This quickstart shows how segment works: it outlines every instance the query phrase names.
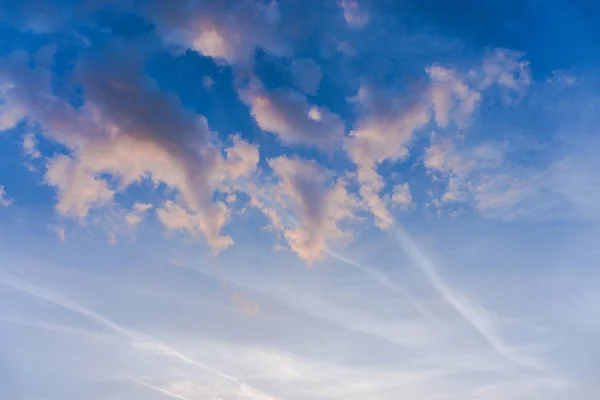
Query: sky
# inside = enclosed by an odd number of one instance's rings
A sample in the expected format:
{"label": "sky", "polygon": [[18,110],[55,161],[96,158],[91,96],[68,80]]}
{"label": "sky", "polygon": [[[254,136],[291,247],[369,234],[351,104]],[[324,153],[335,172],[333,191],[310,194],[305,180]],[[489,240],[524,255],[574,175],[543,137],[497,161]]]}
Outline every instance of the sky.
{"label": "sky", "polygon": [[593,400],[600,390],[600,173],[600,5],[591,0],[418,0],[47,0],[5,0],[0,3],[0,398],[8,400],[427,400]]}

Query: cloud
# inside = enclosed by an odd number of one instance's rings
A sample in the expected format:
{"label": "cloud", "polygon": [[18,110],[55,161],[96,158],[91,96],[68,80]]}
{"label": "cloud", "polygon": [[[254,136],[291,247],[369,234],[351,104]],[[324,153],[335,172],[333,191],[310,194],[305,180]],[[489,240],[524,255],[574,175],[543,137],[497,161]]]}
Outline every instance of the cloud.
{"label": "cloud", "polygon": [[598,167],[598,162],[594,155],[600,147],[597,139],[587,138],[577,143],[572,143],[569,150],[560,152],[562,154],[553,154],[545,166],[532,168],[531,166],[512,163],[492,172],[483,171],[473,179],[474,207],[486,218],[506,220],[563,221],[597,221],[600,217],[596,204],[600,201],[599,179],[595,171]]}
{"label": "cloud", "polygon": [[216,228],[224,225],[231,215],[224,202],[219,202],[215,203],[215,207],[210,217],[206,217],[202,215],[193,213],[182,206],[168,199],[156,212],[158,218],[168,231],[187,231],[194,236],[201,232],[216,252],[233,244],[233,239],[229,236],[215,235]]}
{"label": "cloud", "polygon": [[66,241],[66,234],[65,229],[59,226],[52,224],[51,226],[50,224],[50,229],[54,231],[61,243],[65,243]]}
{"label": "cloud", "polygon": [[231,64],[244,64],[251,63],[256,49],[263,49],[270,53],[280,55],[288,54],[289,46],[283,38],[279,30],[280,14],[278,1],[264,1],[242,0],[228,7],[225,3],[217,2],[198,2],[190,3],[188,7],[174,7],[161,2],[146,7],[146,14],[157,23],[158,28],[163,37],[167,42],[195,50],[204,55]]}
{"label": "cloud", "polygon": [[520,152],[527,150],[520,145],[509,141],[500,143],[489,141],[474,143],[467,142],[465,138],[432,135],[430,145],[426,148],[423,163],[436,181],[446,183],[445,190],[435,195],[434,203],[441,209],[448,205],[461,205],[469,208],[485,218],[510,220],[517,218],[539,220],[594,220],[599,216],[594,205],[600,195],[593,171],[597,163],[591,154],[598,149],[598,141],[590,138],[570,142],[569,150],[548,153],[548,149],[539,149],[533,153],[529,152],[529,157],[547,160],[541,166],[523,162],[520,158]]}
{"label": "cloud", "polygon": [[569,71],[561,70],[554,70],[551,75],[546,81],[547,83],[557,85],[563,87],[568,87],[576,85],[579,83],[578,78],[573,74]]}
{"label": "cloud", "polygon": [[319,87],[321,81],[322,75],[321,69],[317,63],[313,60],[308,58],[293,59],[291,67],[292,80],[295,86],[306,94],[315,95]]}
{"label": "cloud", "polygon": [[[156,184],[163,183],[177,190],[193,218],[203,222],[201,231],[211,246],[220,248],[231,238],[219,235],[229,211],[222,202],[213,202],[213,193],[229,180],[234,180],[249,174],[258,162],[258,150],[236,136],[232,147],[223,150],[210,131],[206,119],[185,110],[173,96],[161,93],[143,69],[143,55],[123,43],[117,42],[87,54],[80,59],[73,79],[82,85],[85,96],[84,105],[76,109],[64,99],[51,95],[49,74],[42,70],[32,70],[22,65],[18,56],[4,78],[21,84],[10,93],[9,100],[27,112],[28,118],[40,124],[46,136],[72,149],[71,155],[57,155],[48,162],[45,182],[57,187],[59,199],[57,209],[61,214],[84,218],[91,208],[110,205],[116,193],[148,177]],[[98,63],[98,57],[112,61]],[[106,180],[106,174],[111,174],[113,181]]]}
{"label": "cloud", "polygon": [[134,203],[132,211],[126,214],[125,218],[128,225],[132,227],[138,224],[142,221],[146,214],[153,206],[152,204],[136,202]]}
{"label": "cloud", "polygon": [[385,184],[383,179],[377,172],[377,165],[385,160],[396,161],[403,159],[408,155],[408,146],[412,139],[415,131],[424,127],[430,119],[430,104],[421,98],[407,99],[401,96],[396,96],[362,85],[355,99],[360,115],[356,127],[345,141],[345,147],[351,159],[357,167],[357,178],[360,185],[359,193],[375,217],[375,222],[378,227],[385,229],[391,225],[392,219],[386,205],[379,194],[384,188]]}
{"label": "cloud", "polygon": [[14,127],[22,120],[26,117],[26,112],[20,104],[10,101],[10,95],[15,89],[15,83],[5,80],[0,80],[0,131],[4,131]]}
{"label": "cloud", "polygon": [[529,87],[532,81],[530,65],[528,61],[523,60],[524,53],[516,51],[500,48],[491,51],[484,57],[481,69],[470,73],[472,79],[476,82],[476,86],[481,90],[485,90],[493,85],[496,85],[503,90],[503,100],[510,103],[521,99]]}
{"label": "cloud", "polygon": [[[468,74],[461,74],[453,69],[434,64],[424,69],[429,80],[420,87],[415,87],[408,93],[396,93],[376,88],[367,84],[362,84],[357,94],[352,100],[356,105],[358,117],[355,128],[344,142],[347,153],[357,168],[357,178],[360,185],[359,193],[375,218],[375,224],[382,229],[388,229],[392,224],[393,220],[382,194],[386,186],[384,181],[377,171],[378,165],[385,161],[396,162],[406,159],[415,134],[423,129],[433,121],[439,128],[448,128],[451,122],[461,129],[466,127],[482,99],[482,91],[495,84],[506,88],[510,93],[523,91],[530,83],[528,64],[520,60],[521,54],[509,52],[505,50],[497,50],[484,58],[482,66],[471,69]],[[444,156],[437,148],[430,148],[426,156],[426,162],[435,168],[435,163],[446,163],[451,161],[439,158]]]}
{"label": "cloud", "polygon": [[392,196],[392,204],[398,207],[405,208],[409,208],[412,204],[412,195],[408,183],[405,183],[394,186]]}
{"label": "cloud", "polygon": [[338,3],[343,11],[344,18],[346,22],[350,27],[358,29],[362,28],[368,24],[370,17],[368,11],[362,9],[360,5],[358,0],[339,0]]}
{"label": "cloud", "polygon": [[446,127],[452,118],[460,128],[464,127],[470,118],[481,99],[481,94],[476,90],[470,87],[463,77],[459,76],[457,72],[451,69],[445,68],[439,65],[433,65],[425,69],[432,81],[430,97],[435,111],[435,118],[437,125],[443,128]]}
{"label": "cloud", "polygon": [[353,100],[357,106],[359,117],[356,127],[345,142],[345,146],[350,158],[357,167],[357,176],[360,187],[360,194],[375,217],[375,224],[383,230],[391,226],[393,220],[381,193],[385,188],[385,182],[377,171],[378,165],[385,161],[398,162],[406,158],[409,152],[408,148],[412,141],[415,133],[425,128],[434,116],[438,126],[445,127],[453,120],[459,127],[465,126],[480,100],[480,93],[469,87],[463,77],[453,70],[434,65],[425,69],[430,81],[423,87],[415,89],[415,95],[396,94],[374,88],[368,85],[362,85],[357,95]]}
{"label": "cloud", "polygon": [[445,283],[443,279],[439,274],[434,266],[416,245],[408,234],[400,227],[395,227],[395,236],[400,247],[407,254],[414,264],[427,278],[432,285],[440,294],[472,327],[478,331],[499,354],[511,361],[526,367],[536,369],[544,369],[545,367],[540,360],[519,353],[507,345],[496,327],[493,319],[490,314],[480,306],[476,305],[469,299],[458,293]]}
{"label": "cloud", "polygon": [[[491,142],[483,143],[469,147],[464,145],[464,139],[457,137],[445,137],[433,134],[429,147],[426,148],[423,162],[426,168],[440,180],[447,181],[446,191],[440,197],[436,204],[465,202],[473,191],[479,189],[473,188],[482,173],[498,171],[506,157],[506,146],[502,144],[496,144]],[[476,202],[479,197],[475,194]]]}
{"label": "cloud", "polygon": [[41,158],[41,154],[37,147],[37,141],[33,133],[28,133],[23,136],[23,140],[22,144],[24,152],[29,156],[34,159]]}
{"label": "cloud", "polygon": [[49,161],[45,178],[47,183],[58,188],[58,202],[56,207],[59,212],[64,215],[82,218],[86,217],[91,207],[105,205],[111,202],[114,196],[114,191],[109,188],[107,182],[97,177],[97,171],[87,165],[79,159],[74,159],[68,156],[62,155],[55,157]]}
{"label": "cloud", "polygon": [[255,78],[249,85],[240,90],[240,97],[250,108],[251,113],[260,128],[266,131],[274,133],[284,144],[302,144],[308,146],[316,146],[325,150],[332,150],[341,140],[345,131],[344,124],[339,116],[323,106],[311,105],[304,94],[289,88],[279,88],[269,91]]}
{"label": "cloud", "polygon": [[[272,188],[273,197],[282,209],[265,206],[261,201],[257,203],[270,220],[274,229],[282,232],[284,238],[292,250],[302,259],[310,263],[322,259],[328,242],[350,238],[348,233],[339,226],[340,221],[353,218],[355,211],[358,206],[357,200],[346,190],[346,181],[340,177],[336,180],[330,178],[332,173],[314,161],[297,158],[290,158],[281,156],[268,161],[278,181]],[[280,222],[282,211],[292,217],[294,226],[289,227]]]}
{"label": "cloud", "polygon": [[192,399],[163,388],[155,386],[151,384],[137,378],[131,377],[130,378],[131,380],[137,384],[141,385],[148,388],[159,392],[170,397],[171,397],[182,400],[192,400]]}
{"label": "cloud", "polygon": [[524,199],[528,192],[527,183],[521,181],[517,178],[508,174],[496,173],[498,174],[482,174],[474,185],[474,200],[476,209],[483,215],[493,215],[511,208]]}
{"label": "cloud", "polygon": [[129,341],[139,349],[168,356],[185,364],[196,367],[221,379],[239,386],[240,390],[248,390],[255,394],[257,399],[272,400],[271,396],[233,376],[196,360],[181,352],[165,342],[160,341],[142,333],[116,323],[68,298],[52,291],[22,279],[5,271],[0,271],[0,284],[17,291],[28,294],[34,297],[73,312],[119,335]]}
{"label": "cloud", "polygon": [[7,194],[3,185],[0,185],[0,206],[8,207],[8,206],[12,205],[14,201],[11,199],[7,197]]}

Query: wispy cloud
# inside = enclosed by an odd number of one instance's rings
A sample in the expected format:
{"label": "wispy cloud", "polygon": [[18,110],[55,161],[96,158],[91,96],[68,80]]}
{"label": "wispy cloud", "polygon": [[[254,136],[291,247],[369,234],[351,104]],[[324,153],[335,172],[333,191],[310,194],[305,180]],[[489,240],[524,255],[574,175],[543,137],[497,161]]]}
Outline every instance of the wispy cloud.
{"label": "wispy cloud", "polygon": [[166,389],[155,386],[142,380],[138,379],[134,377],[129,377],[130,380],[140,385],[156,391],[171,397],[176,398],[182,400],[195,400],[173,392]]}
{"label": "wispy cloud", "polygon": [[6,271],[0,271],[0,283],[15,290],[26,293],[39,299],[49,302],[66,309],[72,311],[129,339],[137,346],[144,349],[149,349],[161,354],[167,355],[187,364],[197,367],[218,377],[236,384],[249,390],[250,389],[261,399],[272,399],[274,398],[253,387],[235,377],[217,369],[195,360],[175,349],[168,344],[120,325],[97,313],[61,295],[42,287],[26,281]]}
{"label": "wispy cloud", "polygon": [[451,288],[443,279],[434,266],[417,246],[407,232],[396,224],[394,231],[397,242],[402,250],[406,253],[416,267],[424,274],[435,289],[451,307],[465,319],[496,351],[507,359],[520,365],[537,369],[544,368],[544,364],[540,360],[518,353],[504,341],[490,314],[482,307],[474,304],[473,301]]}
{"label": "wispy cloud", "polygon": [[66,233],[64,228],[57,225],[52,224],[51,223],[50,228],[57,236],[61,243],[65,243],[66,241]]}

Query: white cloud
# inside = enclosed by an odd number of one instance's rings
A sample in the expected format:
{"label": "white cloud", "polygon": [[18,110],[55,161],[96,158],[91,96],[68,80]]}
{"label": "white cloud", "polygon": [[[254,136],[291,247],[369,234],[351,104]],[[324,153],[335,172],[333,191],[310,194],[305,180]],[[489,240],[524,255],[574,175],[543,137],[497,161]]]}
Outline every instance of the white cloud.
{"label": "white cloud", "polygon": [[506,49],[498,48],[488,53],[483,60],[481,69],[476,71],[471,71],[471,76],[480,90],[484,90],[495,84],[504,90],[504,100],[510,102],[521,99],[529,87],[532,81],[530,66],[529,62],[523,59],[524,53]]}
{"label": "white cloud", "polygon": [[259,159],[259,151],[257,146],[242,139],[238,134],[232,137],[232,146],[225,149],[226,157],[223,165],[224,171],[224,175],[230,180],[234,181],[240,178],[248,177],[250,175],[256,170]]}
{"label": "white cloud", "polygon": [[379,194],[384,188],[384,182],[377,172],[377,165],[385,160],[397,161],[406,157],[408,153],[408,146],[412,139],[414,132],[427,124],[430,117],[429,104],[420,99],[415,100],[392,96],[377,92],[366,86],[362,86],[355,100],[362,111],[362,116],[359,120],[356,128],[345,141],[345,147],[351,159],[357,166],[357,177],[360,184],[360,194],[375,217],[377,226],[385,230],[392,222],[392,218],[385,204]]}
{"label": "white cloud", "polygon": [[[413,95],[393,94],[362,85],[353,101],[357,104],[358,118],[355,128],[345,142],[345,147],[350,158],[357,167],[357,178],[360,185],[360,195],[374,216],[376,225],[383,230],[389,228],[393,221],[382,193],[385,189],[385,182],[376,170],[383,161],[398,162],[406,158],[415,133],[423,129],[433,121],[441,128],[448,128],[451,121],[460,129],[465,128],[482,99],[482,91],[496,85],[507,90],[506,95],[522,94],[530,83],[529,66],[520,53],[499,49],[485,56],[482,66],[471,70],[465,77],[453,69],[434,64],[424,69],[429,78],[428,83]],[[474,166],[497,161],[498,155],[495,150],[484,146],[473,150],[473,154],[468,157],[456,154],[435,144],[426,150],[425,165],[432,170],[442,171],[454,176],[450,190],[443,198],[447,201],[453,201],[463,197],[459,194],[461,183],[459,178]]]}
{"label": "white cloud", "polygon": [[360,5],[358,0],[339,0],[338,3],[343,11],[344,18],[346,22],[350,27],[358,29],[363,28],[369,22],[370,16],[367,10],[363,9]]}
{"label": "white cloud", "polygon": [[519,152],[519,146],[515,144],[487,142],[476,144],[467,144],[464,139],[444,137],[432,134],[431,143],[426,149],[423,163],[435,179],[446,183],[446,188],[433,202],[441,208],[450,203],[465,205],[486,218],[511,220],[517,218],[540,220],[577,220],[581,219],[594,220],[600,216],[595,205],[600,197],[595,171],[597,164],[592,153],[598,149],[598,142],[594,139],[571,145],[578,150],[571,150],[562,154],[533,154],[536,158],[547,157],[544,167],[523,164],[519,159],[511,156],[512,152]]}
{"label": "white cloud", "polygon": [[256,396],[255,398],[265,400],[273,400],[273,398],[260,390],[241,380],[218,369],[196,360],[174,348],[168,343],[160,341],[142,333],[116,323],[107,318],[60,294],[36,285],[4,271],[0,271],[0,284],[20,292],[28,294],[34,297],[75,313],[107,329],[125,339],[137,348],[152,353],[164,355],[180,362],[197,368],[211,374],[216,378],[237,386],[242,390],[245,388]]}
{"label": "white cloud", "polygon": [[454,176],[451,176],[448,180],[448,182],[446,190],[441,197],[441,201],[444,203],[457,202],[462,202],[467,200],[465,184],[461,180]]}
{"label": "white cloud", "polygon": [[280,10],[277,1],[263,1],[243,0],[229,6],[218,2],[209,3],[201,2],[192,3],[187,7],[173,7],[167,4],[148,7],[146,12],[157,24],[159,30],[167,41],[174,44],[195,50],[206,56],[231,64],[242,64],[251,63],[256,48],[262,48],[273,54],[284,55],[288,53],[288,46],[279,31]]}
{"label": "white cloud", "polygon": [[546,82],[548,83],[557,85],[565,87],[569,87],[578,84],[578,80],[577,77],[568,71],[562,70],[553,70],[551,77],[547,78]]}
{"label": "white cloud", "polygon": [[[133,50],[123,54],[123,49],[116,48],[100,49],[106,58],[114,60],[113,64],[98,64],[84,57],[78,64],[75,76],[84,85],[86,96],[85,104],[77,110],[64,100],[54,97],[50,92],[50,80],[47,72],[22,67],[22,59],[16,58],[13,66],[5,71],[6,77],[22,84],[17,87],[9,100],[27,111],[29,118],[40,125],[48,137],[72,149],[71,155],[58,155],[49,161],[45,181],[58,188],[57,210],[64,215],[85,218],[91,208],[110,205],[116,193],[145,178],[150,178],[155,184],[162,183],[177,190],[182,200],[194,219],[201,221],[200,230],[210,245],[219,248],[232,240],[227,236],[221,236],[220,232],[230,212],[222,202],[213,202],[213,194],[227,183],[248,175],[255,168],[258,161],[258,149],[237,137],[233,137],[233,146],[224,150],[215,142],[205,119],[183,109],[175,98],[162,94],[151,81],[147,83],[140,66],[141,56]],[[114,179],[109,183],[106,178],[108,174]]]}
{"label": "white cloud", "polygon": [[261,129],[276,134],[281,141],[287,144],[300,144],[319,147],[323,149],[330,150],[341,141],[345,131],[344,123],[338,115],[330,111],[327,107],[311,105],[304,94],[288,88],[278,88],[272,91],[266,90],[260,82],[255,79],[247,87],[240,89],[240,95],[243,101],[249,106],[252,115]]}
{"label": "white cloud", "polygon": [[24,152],[29,156],[34,159],[40,158],[41,154],[37,147],[37,141],[33,133],[28,133],[24,135],[22,144]]}
{"label": "white cloud", "polygon": [[427,68],[426,71],[434,83],[430,87],[431,95],[431,100],[435,113],[435,119],[438,126],[442,127],[446,127],[451,119],[455,121],[459,127],[464,127],[470,118],[481,99],[481,94],[469,86],[465,81],[456,71],[442,67],[438,65],[434,65]]}
{"label": "white cloud", "polygon": [[[469,147],[464,145],[464,139],[453,137],[444,137],[433,134],[431,138],[431,143],[426,149],[423,162],[426,168],[439,179],[447,183],[446,189],[434,203],[441,207],[446,203],[462,203],[470,201],[471,196],[477,204],[481,199],[482,210],[488,206],[483,207],[485,189],[482,179],[482,174],[489,173],[495,174],[504,161],[506,153],[506,146],[493,143],[484,143]],[[494,202],[490,201],[487,205],[491,206]]]}
{"label": "white cloud", "polygon": [[408,183],[405,183],[394,186],[392,196],[392,204],[397,207],[406,208],[410,207],[413,203],[412,202],[412,195]]}
{"label": "white cloud", "polygon": [[596,138],[588,138],[578,143],[573,143],[570,150],[551,157],[549,162],[543,168],[520,165],[508,165],[491,173],[483,172],[473,186],[475,197],[475,207],[484,216],[489,218],[509,220],[521,219],[551,221],[597,221],[600,217],[597,205],[600,200],[600,180],[597,175],[598,163],[595,154],[600,147]]}
{"label": "white cloud", "polygon": [[8,80],[4,80],[0,78],[0,132],[6,130],[13,128],[18,123],[26,117],[26,111],[17,103],[11,100],[13,93],[16,89],[14,83]]}
{"label": "white cloud", "polygon": [[13,201],[13,200],[7,197],[7,194],[3,185],[0,185],[0,206],[8,207],[8,206],[12,205]]}
{"label": "white cloud", "polygon": [[[272,189],[273,197],[284,211],[271,207],[265,207],[261,201],[257,203],[270,220],[274,229],[281,231],[291,250],[295,252],[300,258],[310,263],[323,258],[328,243],[349,238],[349,232],[342,229],[339,225],[345,219],[353,218],[358,204],[355,198],[346,191],[346,182],[340,178],[334,181],[331,177],[332,173],[313,161],[281,156],[268,161],[278,181]],[[280,212],[289,213],[293,221],[293,226],[289,227],[281,223]]]}
{"label": "white cloud", "polygon": [[79,159],[74,159],[68,156],[63,155],[59,155],[49,161],[45,178],[47,183],[58,188],[58,202],[56,207],[59,212],[64,215],[82,218],[86,217],[91,207],[105,205],[111,202],[115,192],[109,188],[107,182],[97,177],[96,170],[87,166]]}
{"label": "white cloud", "polygon": [[457,292],[445,283],[444,279],[437,271],[436,267],[431,263],[427,257],[417,246],[409,235],[400,227],[395,227],[395,234],[398,244],[414,263],[423,273],[435,289],[444,299],[450,305],[475,329],[481,334],[498,353],[510,361],[528,368],[539,369],[544,369],[545,367],[541,361],[524,354],[521,354],[512,348],[506,343],[498,329],[493,317],[481,306],[473,303],[470,299]]}
{"label": "white cloud", "polygon": [[136,202],[133,206],[133,210],[126,214],[125,218],[128,225],[132,227],[140,223],[143,219],[147,213],[153,206],[152,204]]}
{"label": "white cloud", "polygon": [[168,231],[177,231],[184,230],[194,235],[201,232],[216,252],[233,244],[233,241],[230,236],[224,236],[214,233],[229,220],[230,213],[224,202],[215,202],[210,218],[187,210],[182,206],[168,199],[156,212],[158,218]]}

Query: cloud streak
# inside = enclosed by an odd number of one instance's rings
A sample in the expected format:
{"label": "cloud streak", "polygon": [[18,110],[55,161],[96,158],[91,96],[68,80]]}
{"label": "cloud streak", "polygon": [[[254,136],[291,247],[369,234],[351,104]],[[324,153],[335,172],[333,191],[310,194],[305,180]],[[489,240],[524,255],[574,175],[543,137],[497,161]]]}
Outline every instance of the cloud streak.
{"label": "cloud streak", "polygon": [[129,379],[137,384],[156,391],[168,396],[182,400],[193,400],[192,398],[186,397],[165,389],[158,387],[152,385],[148,383],[134,377],[129,377]]}
{"label": "cloud streak", "polygon": [[400,227],[396,225],[394,229],[395,237],[399,246],[408,256],[414,264],[426,277],[435,289],[449,305],[471,325],[492,347],[496,352],[508,360],[519,365],[530,368],[539,369],[545,368],[541,361],[519,353],[513,349],[505,342],[490,316],[490,314],[483,308],[472,303],[472,301],[456,292],[451,287],[447,285],[434,266],[416,245],[408,233]]}
{"label": "cloud streak", "polygon": [[161,354],[167,355],[184,363],[197,367],[218,377],[238,385],[242,389],[253,392],[257,399],[272,400],[274,398],[249,385],[238,378],[191,358],[168,344],[120,325],[101,315],[61,295],[42,287],[26,281],[10,273],[0,270],[0,283],[5,286],[20,292],[28,294],[39,299],[53,304],[76,313],[132,341],[138,348],[151,349]]}

